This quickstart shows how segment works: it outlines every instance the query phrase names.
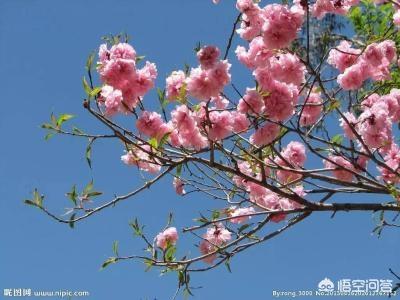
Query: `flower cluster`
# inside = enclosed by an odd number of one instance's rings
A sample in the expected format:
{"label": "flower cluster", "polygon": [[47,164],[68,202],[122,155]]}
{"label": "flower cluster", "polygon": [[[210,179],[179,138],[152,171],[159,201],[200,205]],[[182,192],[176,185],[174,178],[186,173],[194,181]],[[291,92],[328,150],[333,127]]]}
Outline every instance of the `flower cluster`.
{"label": "flower cluster", "polygon": [[104,83],[99,98],[99,102],[103,103],[105,107],[105,111],[107,115],[112,115],[118,112],[128,112],[135,108],[140,99],[154,86],[154,81],[157,76],[157,70],[155,64],[151,63],[147,61],[143,68],[137,70],[136,61],[136,52],[132,46],[126,43],[118,43],[108,49],[106,44],[101,45],[99,51],[98,71],[101,79]]}
{"label": "flower cluster", "polygon": [[171,245],[175,245],[178,239],[178,233],[176,228],[174,227],[170,227],[161,232],[157,235],[155,239],[157,247],[161,248],[161,249],[165,250]]}
{"label": "flower cluster", "polygon": [[203,241],[200,243],[199,248],[202,255],[209,255],[203,259],[205,262],[210,264],[216,259],[217,255],[216,253],[210,254],[210,253],[218,251],[218,247],[222,246],[228,242],[231,238],[231,232],[224,227],[221,223],[216,224],[212,227],[207,229],[206,233],[203,236]]}
{"label": "flower cluster", "polygon": [[366,47],[365,51],[360,55],[361,51],[356,49],[352,49],[349,43],[342,41],[338,47],[330,52],[328,62],[339,69],[343,73],[339,75],[337,80],[340,86],[345,90],[354,90],[359,89],[366,80],[370,79],[374,81],[390,79],[390,65],[397,60],[395,43],[391,40],[386,40],[379,43],[372,43]]}

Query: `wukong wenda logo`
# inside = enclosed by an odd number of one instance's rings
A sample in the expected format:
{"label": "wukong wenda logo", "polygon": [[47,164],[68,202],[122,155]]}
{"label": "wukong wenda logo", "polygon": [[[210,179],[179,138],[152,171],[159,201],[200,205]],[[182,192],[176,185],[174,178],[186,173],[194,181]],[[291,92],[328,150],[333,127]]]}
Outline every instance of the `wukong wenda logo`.
{"label": "wukong wenda logo", "polygon": [[318,286],[318,290],[321,292],[330,292],[334,290],[334,284],[330,279],[326,278],[319,282]]}

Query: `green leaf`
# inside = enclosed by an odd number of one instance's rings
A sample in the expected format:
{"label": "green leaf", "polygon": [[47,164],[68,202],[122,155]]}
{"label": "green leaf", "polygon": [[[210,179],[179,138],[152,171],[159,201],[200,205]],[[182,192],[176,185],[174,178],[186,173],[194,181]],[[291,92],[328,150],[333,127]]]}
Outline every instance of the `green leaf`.
{"label": "green leaf", "polygon": [[74,222],[76,214],[77,213],[73,213],[70,218],[69,225],[70,228],[73,229],[75,224]]}
{"label": "green leaf", "polygon": [[179,164],[177,167],[177,171],[176,176],[179,177],[181,176],[182,170],[182,164]]}
{"label": "green leaf", "polygon": [[230,273],[232,273],[232,271],[230,265],[230,258],[229,258],[225,261],[225,265]]}
{"label": "green leaf", "polygon": [[72,201],[75,206],[77,205],[77,197],[78,195],[76,189],[76,185],[73,185],[70,192],[69,192],[65,195]]}
{"label": "green leaf", "polygon": [[102,88],[103,87],[97,87],[93,88],[90,92],[90,96],[92,97],[95,97],[101,92]]}
{"label": "green leaf", "polygon": [[160,147],[160,148],[164,146],[164,145],[168,140],[171,133],[172,132],[169,132],[167,133],[161,138],[158,146]]}
{"label": "green leaf", "polygon": [[135,60],[136,62],[137,63],[138,63],[144,59],[146,57],[144,56],[137,56]]}
{"label": "green leaf", "polygon": [[48,123],[45,123],[41,125],[41,128],[46,129],[54,129],[54,126],[53,125]]}
{"label": "green leaf", "polygon": [[92,68],[93,62],[95,55],[95,54],[93,51],[88,57],[87,62],[86,60],[86,65],[85,67],[87,71],[90,71]]}
{"label": "green leaf", "polygon": [[86,148],[85,155],[85,157],[90,169],[92,169],[91,158],[92,149],[92,145],[96,139],[97,138],[89,138],[89,142]]}
{"label": "green leaf", "polygon": [[165,107],[168,103],[169,102],[166,98],[166,93],[165,89],[161,90],[163,89],[157,88],[157,91],[158,99],[162,108],[166,108]]}
{"label": "green leaf", "polygon": [[105,268],[111,264],[116,263],[118,260],[119,259],[115,257],[111,257],[109,258],[102,264],[101,269],[101,270]]}
{"label": "green leaf", "polygon": [[331,143],[339,145],[341,145],[343,141],[343,136],[340,134],[335,135],[331,140]]}
{"label": "green leaf", "polygon": [[87,197],[96,197],[101,195],[104,193],[97,191],[92,191],[94,192],[89,192],[87,195]]}
{"label": "green leaf", "polygon": [[24,203],[28,205],[31,205],[37,207],[37,204],[31,200],[27,199],[23,201],[25,202]]}
{"label": "green leaf", "polygon": [[194,50],[196,53],[201,50],[201,44],[202,43],[198,42],[195,48],[194,49]]}
{"label": "green leaf", "polygon": [[42,206],[43,208],[43,202],[44,196],[40,195],[37,189],[35,189],[33,194],[34,196],[33,201],[35,202],[37,206],[41,208]]}
{"label": "green leaf", "polygon": [[239,235],[241,233],[251,225],[249,224],[246,224],[242,225],[238,230]]}
{"label": "green leaf", "polygon": [[212,219],[214,220],[219,218],[220,216],[220,212],[215,210],[215,211],[212,212]]}
{"label": "green leaf", "polygon": [[54,136],[54,133],[47,133],[44,138],[46,141],[50,139],[50,138]]}
{"label": "green leaf", "polygon": [[52,112],[51,117],[51,121],[55,128],[57,125],[57,121],[55,116]]}
{"label": "green leaf", "polygon": [[165,253],[165,257],[166,261],[173,261],[175,259],[176,247],[172,245],[169,247],[168,247]]}
{"label": "green leaf", "polygon": [[158,149],[158,141],[157,139],[153,137],[154,138],[149,139],[148,144],[149,142],[149,146],[150,144],[154,149]]}
{"label": "green leaf", "polygon": [[87,95],[89,99],[87,100],[90,100],[91,89],[88,83],[87,82],[85,77],[83,77],[83,82],[82,80],[84,90]]}
{"label": "green leaf", "polygon": [[118,243],[119,243],[118,241],[114,241],[113,244],[112,249],[114,254],[118,257],[119,257],[118,250]]}
{"label": "green leaf", "polygon": [[73,127],[72,130],[73,133],[78,134],[83,134],[85,133],[78,128],[77,127]]}
{"label": "green leaf", "polygon": [[56,123],[57,125],[57,127],[59,127],[65,122],[75,117],[74,115],[68,114],[63,114],[59,116]]}
{"label": "green leaf", "polygon": [[93,180],[91,180],[85,187],[82,193],[84,195],[88,195],[93,189]]}

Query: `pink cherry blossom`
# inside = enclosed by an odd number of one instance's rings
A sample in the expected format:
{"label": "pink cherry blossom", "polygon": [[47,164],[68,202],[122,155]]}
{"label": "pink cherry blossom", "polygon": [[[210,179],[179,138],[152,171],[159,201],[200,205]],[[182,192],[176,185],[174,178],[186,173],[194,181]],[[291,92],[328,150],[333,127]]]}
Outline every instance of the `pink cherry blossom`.
{"label": "pink cherry blossom", "polygon": [[313,16],[319,19],[322,19],[327,13],[331,13],[343,15],[347,14],[347,13],[351,7],[358,4],[360,0],[317,0],[313,6],[311,11]]}
{"label": "pink cherry blossom", "polygon": [[393,142],[390,149],[387,153],[384,158],[384,161],[387,167],[385,167],[381,166],[377,167],[381,174],[381,178],[387,183],[396,184],[400,183],[400,177],[398,174],[400,173],[399,168],[400,170],[400,149],[398,145],[394,143]]}
{"label": "pink cherry blossom", "polygon": [[186,105],[176,106],[176,109],[171,112],[172,122],[173,125],[176,130],[174,134],[178,135],[174,139],[179,142],[182,146],[187,147],[192,147],[198,150],[207,146],[208,145],[207,138],[201,134],[200,130],[196,121],[195,114],[189,110],[189,109]]}
{"label": "pink cherry blossom", "polygon": [[202,68],[207,69],[214,67],[217,62],[220,55],[220,51],[217,47],[213,46],[206,46],[202,48],[197,52],[197,57],[199,61]]}
{"label": "pink cherry blossom", "polygon": [[[346,120],[343,118],[338,119],[340,120],[340,125],[343,129],[346,137],[350,139],[355,139],[356,137],[353,130],[357,131],[358,125],[357,127],[358,122],[355,116],[350,112],[345,112],[343,114],[346,119]],[[346,121],[347,119],[347,123]]]}
{"label": "pink cherry blossom", "polygon": [[257,89],[246,89],[246,93],[243,97],[243,99],[240,99],[239,104],[238,102],[237,110],[242,113],[247,113],[253,115],[261,114],[264,110],[264,103],[262,98],[258,91],[255,90]]}
{"label": "pink cherry blossom", "polygon": [[[217,246],[221,246],[228,242],[231,238],[231,232],[226,229],[220,222],[207,229],[207,232],[203,236],[203,240],[200,244],[199,249],[203,256],[217,250]],[[211,264],[216,258],[216,254],[214,254],[202,259],[207,263]]]}
{"label": "pink cherry blossom", "polygon": [[230,78],[229,70],[231,66],[227,61],[219,61],[211,68],[205,70],[200,67],[192,69],[188,78],[187,79],[187,88],[190,95],[199,100],[206,101],[213,97],[217,97],[222,90],[223,90],[224,86],[230,82]]}
{"label": "pink cherry blossom", "polygon": [[156,243],[157,247],[161,248],[161,249],[165,250],[171,245],[175,245],[178,239],[178,233],[176,228],[174,227],[170,227],[159,233],[156,237]]}
{"label": "pink cherry blossom", "polygon": [[177,194],[180,195],[184,195],[186,193],[184,189],[184,185],[183,181],[179,178],[178,177],[174,177],[173,184],[174,187]]}
{"label": "pink cherry blossom", "polygon": [[373,148],[379,148],[384,147],[392,143],[392,124],[389,115],[387,103],[380,101],[374,103],[371,108],[365,110],[358,118],[360,135],[362,136],[363,140],[368,147]]}
{"label": "pink cherry blossom", "polygon": [[323,109],[321,97],[320,93],[312,92],[311,92],[306,100],[306,102],[302,111],[300,111],[301,115],[300,116],[300,125],[303,126],[309,126],[315,124],[316,122],[319,118],[321,114]]}
{"label": "pink cherry blossom", "polygon": [[273,123],[269,123],[257,129],[253,135],[251,135],[250,140],[251,143],[256,145],[258,146],[262,146],[270,144],[273,141],[277,138],[280,132],[280,126],[277,124]]}
{"label": "pink cherry blossom", "polygon": [[303,22],[304,11],[299,9],[295,5],[291,10],[285,5],[275,4],[271,4],[266,6],[263,10],[263,16],[265,20],[262,29],[262,36],[264,40],[266,45],[271,49],[280,49],[289,46],[291,42],[295,39],[300,28]]}
{"label": "pink cherry blossom", "polygon": [[229,135],[232,131],[233,130],[232,125],[232,117],[230,112],[228,111],[223,111],[221,112],[217,111],[213,111],[209,113],[209,120],[211,124],[211,125],[208,132],[208,137],[212,140],[219,140],[223,139]]}
{"label": "pink cherry blossom", "polygon": [[128,151],[125,155],[121,156],[121,160],[127,165],[137,166],[141,170],[151,173],[155,173],[160,172],[161,166],[157,159],[153,158],[151,154],[152,152],[150,145],[140,145],[140,148],[136,147],[133,149]]}
{"label": "pink cherry blossom", "polygon": [[170,76],[166,78],[166,95],[167,99],[171,101],[174,100],[178,99],[181,95],[182,88],[186,87],[185,86],[186,74],[182,71],[173,71]]}
{"label": "pink cherry blossom", "polygon": [[255,211],[253,207],[250,207],[238,208],[234,206],[229,208],[229,217],[236,217],[228,220],[230,221],[230,222],[238,224],[242,223],[246,221],[252,217],[250,216],[246,216],[249,214],[255,213]]}
{"label": "pink cherry blossom", "polygon": [[[279,166],[294,169],[298,169],[304,165],[306,158],[306,153],[304,145],[302,143],[295,141],[291,141],[287,146],[281,153],[281,157],[277,157],[274,162]],[[301,174],[299,173],[286,170],[278,169],[277,173],[277,179],[281,182],[289,182],[301,178]]]}
{"label": "pink cherry blossom", "polygon": [[329,52],[328,63],[337,68],[340,72],[344,72],[346,68],[350,67],[351,66],[355,63],[361,52],[361,50],[352,48],[350,42],[344,40],[340,42],[340,44],[334,49],[333,49]]}
{"label": "pink cherry blossom", "polygon": [[325,168],[330,169],[334,169],[331,171],[334,177],[340,180],[345,181],[351,182],[354,178],[354,174],[348,171],[355,171],[353,165],[350,161],[345,158],[341,156],[336,156],[330,155],[329,157],[328,155],[329,162],[328,160],[324,160],[324,162]]}
{"label": "pink cherry blossom", "polygon": [[231,114],[232,122],[232,131],[236,133],[239,133],[245,131],[249,128],[250,124],[250,122],[246,116],[245,114],[235,111],[234,110]]}
{"label": "pink cherry blossom", "polygon": [[122,93],[119,89],[114,89],[113,87],[108,85],[104,85],[101,90],[99,100],[97,100],[101,103],[103,103],[106,109],[105,112],[107,116],[111,116],[116,114],[116,113],[120,111],[122,101],[123,101]]}
{"label": "pink cherry blossom", "polygon": [[297,102],[298,98],[298,90],[295,86],[291,84],[287,84],[277,81],[273,81],[271,87],[272,88],[268,90],[269,94],[263,98],[265,107],[265,112],[266,116],[272,120],[277,121],[283,121],[290,117],[294,114],[294,106]]}
{"label": "pink cherry blossom", "polygon": [[144,111],[136,123],[136,126],[140,132],[148,136],[153,137],[157,136],[158,133],[162,124],[164,123],[160,114],[153,112]]}
{"label": "pink cherry blossom", "polygon": [[247,50],[242,46],[238,46],[235,52],[239,61],[249,68],[254,69],[257,67],[262,67],[268,64],[270,58],[273,54],[273,51],[266,46],[262,37],[261,36],[253,38],[249,45],[249,49]]}
{"label": "pink cherry blossom", "polygon": [[298,86],[302,84],[305,80],[305,75],[306,69],[304,65],[300,60],[295,54],[288,53],[284,53],[273,56],[269,59],[269,67],[270,71],[273,76],[274,80],[282,81],[287,83],[291,83]]}

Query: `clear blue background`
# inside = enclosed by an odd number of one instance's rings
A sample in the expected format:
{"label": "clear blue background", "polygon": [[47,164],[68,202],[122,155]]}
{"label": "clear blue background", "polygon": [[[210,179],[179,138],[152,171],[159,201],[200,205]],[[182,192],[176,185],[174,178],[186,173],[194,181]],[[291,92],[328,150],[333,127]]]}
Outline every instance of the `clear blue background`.
{"label": "clear blue background", "polygon": [[[145,273],[143,263],[123,262],[99,272],[101,263],[112,254],[111,245],[114,240],[120,240],[120,254],[140,254],[143,244],[133,237],[128,222],[136,216],[144,224],[149,235],[153,236],[165,225],[167,214],[172,210],[175,214],[177,228],[191,224],[198,211],[218,205],[200,195],[184,198],[175,195],[169,178],[142,194],[77,224],[75,229],[56,223],[34,208],[23,205],[23,199],[30,197],[30,193],[36,186],[46,197],[46,205],[60,213],[70,204],[64,195],[75,182],[80,188],[92,178],[99,189],[105,192],[105,198],[128,192],[141,182],[136,170],[122,165],[119,158],[124,148],[118,143],[102,140],[94,145],[92,172],[86,165],[84,154],[87,140],[57,136],[46,143],[43,138],[46,133],[38,126],[49,119],[50,113],[72,113],[78,115],[72,122],[82,129],[92,132],[104,132],[103,128],[87,115],[82,107],[83,94],[81,80],[87,55],[99,46],[101,35],[125,31],[133,37],[132,42],[138,52],[157,65],[159,73],[157,86],[164,87],[165,76],[185,63],[195,64],[193,49],[198,41],[224,48],[237,12],[233,0],[224,0],[216,7],[211,0],[166,0],[148,1],[122,0],[107,1],[103,0],[0,0],[0,78],[1,102],[0,183],[1,207],[0,288],[30,288],[40,290],[88,290],[91,294],[90,299],[170,299],[176,288],[176,275],[160,276],[155,270]],[[194,291],[197,299],[271,299],[272,290],[315,290],[319,281],[326,277],[336,280],[344,278],[356,279],[391,278],[388,267],[400,270],[399,257],[400,230],[386,230],[380,239],[370,235],[375,223],[370,213],[338,213],[332,220],[327,213],[318,213],[279,237],[238,256],[232,262],[232,275],[223,267],[210,272],[192,275],[192,285],[204,287]],[[234,62],[233,81],[241,88],[252,84],[249,72],[240,67],[231,53],[230,59]],[[191,249],[193,255],[198,254],[190,236],[181,236],[179,252],[183,254],[186,249]],[[158,101],[153,91],[145,99],[146,104],[155,106]],[[368,201],[379,201],[379,197],[369,197]],[[354,196],[354,201],[368,199]],[[133,127],[133,118],[126,123]]]}

